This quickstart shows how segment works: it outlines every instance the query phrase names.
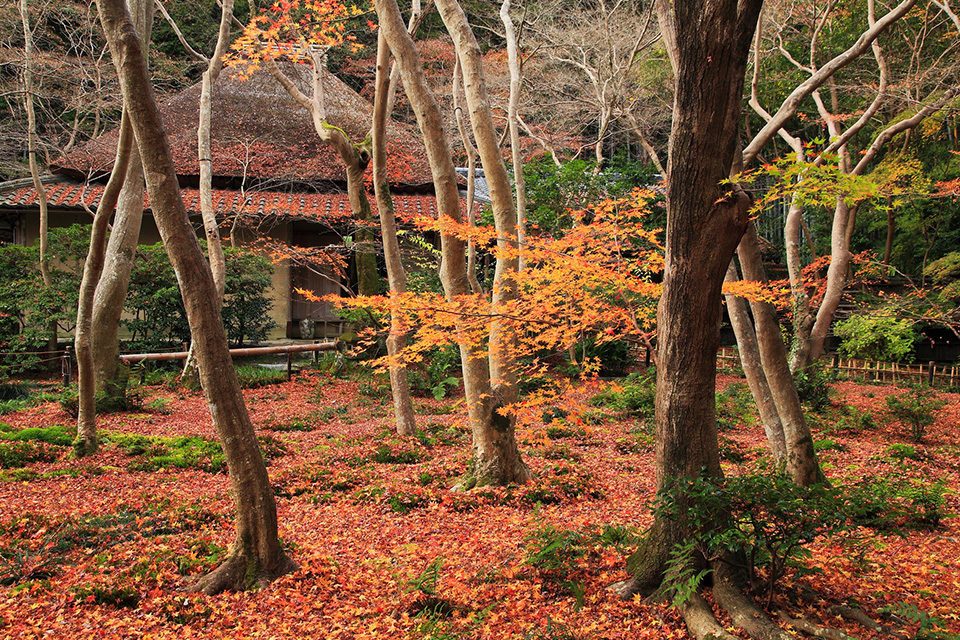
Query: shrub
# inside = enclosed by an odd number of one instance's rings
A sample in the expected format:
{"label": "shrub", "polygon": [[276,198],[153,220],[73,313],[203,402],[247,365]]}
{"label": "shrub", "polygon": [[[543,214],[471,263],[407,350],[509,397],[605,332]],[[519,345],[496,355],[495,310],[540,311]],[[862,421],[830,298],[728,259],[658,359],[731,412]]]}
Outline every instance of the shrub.
{"label": "shrub", "polygon": [[[676,577],[668,582],[669,596],[682,603],[705,577],[704,571],[690,573],[694,556],[699,554],[711,561],[741,561],[750,577],[760,580],[759,568],[765,568],[764,580],[770,597],[789,566],[802,566],[809,553],[804,546],[820,536],[838,533],[845,527],[846,521],[839,492],[824,485],[802,487],[795,484],[784,474],[750,474],[722,479],[706,477],[676,479],[659,493],[655,507],[656,516],[687,523],[692,533],[691,537],[673,550],[671,565]],[[641,559],[634,557],[628,563],[628,571]]]}
{"label": "shrub", "polygon": [[831,405],[829,384],[833,376],[820,365],[814,364],[806,368],[798,371],[794,375],[794,380],[799,398],[811,410],[818,413],[827,409]]}
{"label": "shrub", "polygon": [[0,351],[17,354],[0,358],[0,375],[11,375],[36,369],[50,363],[50,354],[35,353],[47,350],[51,342],[56,340],[55,329],[67,331],[72,330],[76,315],[76,304],[79,288],[81,267],[89,240],[89,226],[75,225],[68,227],[51,229],[48,234],[51,285],[45,285],[38,270],[39,250],[37,243],[30,247],[13,244],[0,244],[0,316]]}
{"label": "shrub", "polygon": [[829,430],[839,432],[860,433],[864,431],[874,429],[876,424],[872,413],[858,409],[852,406],[844,405],[843,410],[841,414]]}
{"label": "shrub", "polygon": [[655,402],[655,372],[644,372],[631,374],[617,385],[612,385],[592,398],[589,403],[593,406],[610,408],[625,414],[647,419],[652,418],[654,414]]}
{"label": "shrub", "polygon": [[834,324],[834,334],[841,339],[839,350],[842,355],[849,357],[900,362],[912,354],[914,344],[918,337],[914,330],[912,321],[887,315],[866,315],[856,314]]}
{"label": "shrub", "polygon": [[609,340],[598,343],[594,337],[590,337],[575,344],[575,351],[581,362],[590,361],[599,362],[600,366],[599,374],[604,376],[617,377],[624,376],[630,367],[636,364],[632,351],[632,344],[625,340]]}
{"label": "shrub", "polygon": [[937,397],[936,392],[931,388],[921,384],[916,384],[900,395],[892,395],[885,398],[890,417],[908,427],[910,436],[916,443],[922,441],[929,426],[935,422],[936,414],[946,403]]}
{"label": "shrub", "polygon": [[[178,284],[162,243],[139,247],[132,272],[125,310],[130,318],[122,321],[131,334],[131,343],[136,350],[154,350],[190,341],[190,332]],[[229,341],[235,346],[264,339],[274,324],[268,314],[272,305],[268,293],[272,268],[269,260],[244,250],[227,247],[225,251],[226,271],[225,293],[222,314]]]}
{"label": "shrub", "polygon": [[460,358],[458,346],[452,345],[433,349],[424,355],[424,360],[426,364],[410,371],[410,379],[412,391],[421,395],[429,394],[437,400],[441,400],[447,395],[448,391],[457,387],[461,383],[458,374],[460,367]]}

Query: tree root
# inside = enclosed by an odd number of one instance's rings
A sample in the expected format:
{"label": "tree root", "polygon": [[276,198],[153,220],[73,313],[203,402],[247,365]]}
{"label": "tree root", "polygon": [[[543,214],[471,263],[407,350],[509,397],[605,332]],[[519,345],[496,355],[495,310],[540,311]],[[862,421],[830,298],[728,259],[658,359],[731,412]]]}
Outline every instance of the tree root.
{"label": "tree root", "polygon": [[[858,624],[872,631],[879,632],[885,637],[901,640],[910,640],[913,636],[902,633],[887,625],[881,624],[872,618],[859,608],[842,604],[833,604],[826,609],[831,613]],[[821,606],[822,596],[809,587],[802,586],[794,592],[801,599],[810,604]]]}
{"label": "tree root", "polygon": [[794,640],[791,636],[774,623],[772,619],[741,590],[726,578],[720,578],[714,583],[713,594],[718,604],[729,613],[734,623],[741,628],[752,638],[756,640]]}
{"label": "tree root", "polygon": [[708,602],[698,594],[693,594],[684,606],[682,614],[689,631],[698,640],[737,640],[736,637],[726,631],[717,620]]}
{"label": "tree root", "polygon": [[188,591],[203,593],[207,595],[215,595],[225,591],[242,591],[263,588],[273,580],[287,573],[294,571],[297,567],[296,563],[285,554],[281,553],[281,557],[272,563],[273,567],[265,568],[257,558],[241,551],[232,553],[215,569],[187,587]]}
{"label": "tree root", "polygon": [[785,612],[781,610],[778,613],[779,617],[790,627],[812,637],[827,640],[857,640],[857,639],[837,629],[821,626],[804,618],[794,618]]}

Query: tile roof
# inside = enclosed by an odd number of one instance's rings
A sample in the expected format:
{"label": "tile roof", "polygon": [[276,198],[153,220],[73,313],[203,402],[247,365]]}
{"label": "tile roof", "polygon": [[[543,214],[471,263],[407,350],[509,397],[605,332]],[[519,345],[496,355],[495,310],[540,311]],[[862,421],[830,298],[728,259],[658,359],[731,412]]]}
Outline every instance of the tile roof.
{"label": "tile roof", "polygon": [[[218,215],[232,215],[238,213],[254,216],[273,216],[332,223],[352,217],[348,196],[344,193],[306,193],[283,191],[250,191],[244,194],[237,190],[215,189],[213,193],[214,206]],[[73,182],[57,181],[45,185],[48,203],[52,207],[81,209],[84,203],[93,209],[103,195],[104,185],[97,183],[86,184]],[[398,216],[404,218],[420,215],[436,216],[436,201],[434,195],[394,195],[392,199]],[[0,209],[12,209],[37,206],[37,195],[32,185],[14,187],[0,192]],[[198,188],[181,188],[181,195],[189,214],[200,215],[200,196]],[[370,198],[373,214],[377,212],[375,199]],[[145,195],[145,207],[149,208],[149,201]]]}

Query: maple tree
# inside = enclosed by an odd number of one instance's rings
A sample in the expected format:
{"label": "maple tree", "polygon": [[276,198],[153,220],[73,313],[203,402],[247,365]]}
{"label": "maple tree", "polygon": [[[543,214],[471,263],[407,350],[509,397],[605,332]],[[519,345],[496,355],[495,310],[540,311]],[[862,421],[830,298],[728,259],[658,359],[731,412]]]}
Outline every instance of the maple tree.
{"label": "maple tree", "polygon": [[[370,161],[370,139],[352,140],[343,128],[339,127],[327,107],[329,96],[325,87],[329,73],[326,68],[328,52],[341,46],[355,50],[359,45],[353,30],[364,11],[357,5],[331,0],[277,0],[253,16],[241,35],[234,42],[226,59],[226,65],[242,69],[247,74],[255,72],[261,67],[273,76],[293,100],[310,114],[317,134],[321,141],[335,149],[346,171],[347,189],[354,216],[359,223],[356,253],[360,293],[373,293],[378,287],[379,279],[369,226],[372,215],[365,184],[365,172]],[[283,61],[309,66],[309,81],[304,82],[296,66],[290,71],[280,66]]]}

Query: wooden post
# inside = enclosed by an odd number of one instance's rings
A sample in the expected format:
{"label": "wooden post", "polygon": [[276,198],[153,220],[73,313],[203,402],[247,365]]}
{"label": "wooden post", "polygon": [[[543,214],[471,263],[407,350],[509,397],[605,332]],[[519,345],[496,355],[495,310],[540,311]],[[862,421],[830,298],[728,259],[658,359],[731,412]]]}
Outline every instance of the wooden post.
{"label": "wooden post", "polygon": [[645,368],[649,368],[651,363],[651,350],[648,344],[645,349],[645,353],[644,364]]}
{"label": "wooden post", "polygon": [[72,359],[70,354],[71,348],[68,344],[65,348],[61,358],[61,363],[62,383],[64,387],[68,387],[71,383],[72,369]]}
{"label": "wooden post", "polygon": [[[319,363],[319,350],[315,350],[313,353],[313,359],[315,364]],[[319,344],[319,341],[316,341],[315,344]]]}
{"label": "wooden post", "polygon": [[935,367],[936,365],[934,361],[929,361],[928,366],[928,379],[927,381],[929,386],[933,386],[934,382],[935,374]]}
{"label": "wooden post", "polygon": [[287,352],[286,356],[287,358],[287,377],[288,381],[292,379],[293,360],[293,356],[292,352]]}

